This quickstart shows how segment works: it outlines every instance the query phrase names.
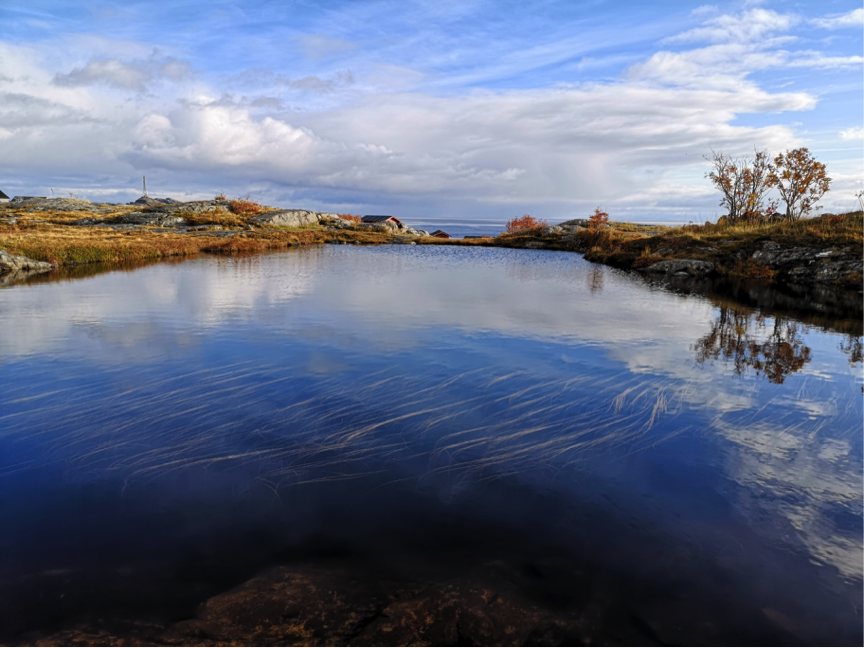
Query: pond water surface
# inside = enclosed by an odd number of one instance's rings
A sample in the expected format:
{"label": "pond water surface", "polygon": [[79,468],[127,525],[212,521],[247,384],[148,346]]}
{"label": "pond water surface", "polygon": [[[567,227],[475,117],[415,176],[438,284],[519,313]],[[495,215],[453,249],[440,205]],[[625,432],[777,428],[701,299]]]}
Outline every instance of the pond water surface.
{"label": "pond water surface", "polygon": [[479,565],[507,563],[533,576],[525,595],[551,608],[597,604],[608,611],[598,642],[683,644],[728,642],[862,644],[862,402],[860,313],[817,320],[761,311],[733,300],[681,294],[563,252],[421,246],[327,247],[244,258],[202,258],[71,280],[0,289],[0,640],[29,640],[77,623],[122,616],[167,622],[193,615],[197,605],[273,564],[331,561],[385,564],[432,579],[467,572]]}

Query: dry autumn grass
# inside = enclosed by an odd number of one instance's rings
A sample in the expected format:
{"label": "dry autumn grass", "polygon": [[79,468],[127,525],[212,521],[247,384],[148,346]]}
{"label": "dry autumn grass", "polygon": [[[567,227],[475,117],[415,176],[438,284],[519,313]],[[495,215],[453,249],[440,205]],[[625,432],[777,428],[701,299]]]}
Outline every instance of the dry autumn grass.
{"label": "dry autumn grass", "polygon": [[[355,230],[332,231],[316,225],[293,228],[250,228],[251,218],[270,209],[247,200],[228,201],[232,211],[216,211],[200,214],[177,212],[190,225],[198,227],[200,231],[184,232],[145,227],[127,230],[72,225],[72,221],[95,216],[87,212],[30,212],[7,208],[4,212],[18,221],[0,225],[0,248],[35,259],[65,266],[94,263],[132,263],[207,253],[214,254],[256,253],[302,245],[314,245],[334,240],[347,243],[376,244],[387,242],[391,237],[384,233]],[[542,241],[544,248],[585,252],[586,259],[622,268],[641,268],[666,259],[699,259],[713,262],[722,276],[772,279],[772,270],[751,260],[753,252],[769,239],[784,248],[803,247],[819,249],[844,248],[860,257],[864,251],[864,220],[859,211],[790,222],[728,225],[718,224],[692,225],[675,228],[661,226],[611,222],[595,229],[584,229],[566,236],[543,234],[541,227],[522,228],[496,237],[469,239],[422,238],[417,241],[424,244],[505,247],[531,247],[533,241]],[[136,206],[119,206],[103,216],[115,216],[137,210]]]}
{"label": "dry autumn grass", "polygon": [[[0,225],[0,249],[41,261],[48,261],[62,266],[95,263],[131,263],[151,260],[195,255],[201,253],[224,254],[260,252],[289,248],[293,246],[319,244],[333,239],[364,244],[384,243],[388,236],[375,232],[345,230],[335,233],[318,226],[312,226],[236,232],[231,236],[221,236],[221,231],[174,232],[151,228],[118,231],[109,228],[73,226],[70,222],[91,216],[86,213],[33,212],[24,214],[15,214],[17,223]],[[182,214],[190,225],[218,225],[227,229],[243,229],[257,212],[248,212],[241,214],[217,212],[192,216]],[[111,215],[130,212],[135,208],[120,208]]]}
{"label": "dry autumn grass", "polygon": [[[693,225],[668,229],[654,236],[635,235],[631,232],[622,232],[612,227],[593,238],[586,258],[620,267],[643,267],[660,260],[672,258],[686,258],[710,260],[720,264],[724,275],[770,278],[770,270],[751,261],[737,261],[742,258],[749,259],[764,241],[772,241],[784,248],[800,247],[817,249],[846,248],[860,256],[864,250],[864,220],[860,211],[836,215],[828,214],[821,217],[790,222],[727,225],[717,224]],[[591,233],[579,232],[587,240]]]}

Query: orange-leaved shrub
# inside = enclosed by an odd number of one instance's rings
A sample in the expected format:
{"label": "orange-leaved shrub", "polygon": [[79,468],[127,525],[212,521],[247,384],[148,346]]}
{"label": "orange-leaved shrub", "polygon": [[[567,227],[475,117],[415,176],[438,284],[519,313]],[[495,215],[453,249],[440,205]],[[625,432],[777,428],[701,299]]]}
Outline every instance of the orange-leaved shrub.
{"label": "orange-leaved shrub", "polygon": [[361,215],[352,215],[347,213],[345,214],[337,214],[338,217],[344,220],[355,222],[361,222]]}
{"label": "orange-leaved shrub", "polygon": [[230,201],[231,211],[236,214],[248,214],[261,212],[264,208],[259,203],[246,199],[239,198]]}
{"label": "orange-leaved shrub", "polygon": [[506,233],[512,233],[527,230],[535,229],[536,228],[546,226],[547,224],[545,220],[538,220],[527,214],[522,217],[509,220],[506,224]]}
{"label": "orange-leaved shrub", "polygon": [[600,207],[597,207],[594,214],[589,217],[589,227],[592,232],[596,232],[600,230],[602,226],[608,223],[609,219],[609,213],[602,211]]}

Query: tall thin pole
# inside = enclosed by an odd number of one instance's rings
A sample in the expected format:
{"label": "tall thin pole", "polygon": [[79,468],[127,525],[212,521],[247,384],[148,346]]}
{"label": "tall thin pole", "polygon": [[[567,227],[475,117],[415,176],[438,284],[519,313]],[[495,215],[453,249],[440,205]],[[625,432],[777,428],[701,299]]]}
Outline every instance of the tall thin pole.
{"label": "tall thin pole", "polygon": [[146,176],[143,176],[143,196],[146,197],[147,197],[146,181]]}

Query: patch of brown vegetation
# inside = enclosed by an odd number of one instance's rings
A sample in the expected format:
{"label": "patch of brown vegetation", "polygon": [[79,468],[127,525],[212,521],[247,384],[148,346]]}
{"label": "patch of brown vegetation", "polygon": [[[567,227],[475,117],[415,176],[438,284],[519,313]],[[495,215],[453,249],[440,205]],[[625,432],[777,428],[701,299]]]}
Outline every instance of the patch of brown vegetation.
{"label": "patch of brown vegetation", "polygon": [[262,205],[254,201],[247,199],[240,198],[229,201],[231,211],[236,214],[248,214],[255,215],[261,213],[265,210]]}
{"label": "patch of brown vegetation", "polygon": [[[156,228],[142,228],[131,230],[114,230],[109,228],[72,226],[51,214],[35,213],[19,219],[17,223],[0,226],[0,247],[11,253],[64,266],[91,263],[130,263],[203,253],[224,254],[258,252],[281,249],[293,246],[319,244],[335,239],[366,244],[380,244],[390,239],[387,235],[376,232],[344,230],[334,234],[319,226],[238,232],[230,236],[220,236],[215,232],[204,231],[187,233],[160,231]],[[220,220],[230,229],[234,218],[244,218],[225,212],[214,212],[198,216],[202,224]]]}

